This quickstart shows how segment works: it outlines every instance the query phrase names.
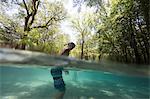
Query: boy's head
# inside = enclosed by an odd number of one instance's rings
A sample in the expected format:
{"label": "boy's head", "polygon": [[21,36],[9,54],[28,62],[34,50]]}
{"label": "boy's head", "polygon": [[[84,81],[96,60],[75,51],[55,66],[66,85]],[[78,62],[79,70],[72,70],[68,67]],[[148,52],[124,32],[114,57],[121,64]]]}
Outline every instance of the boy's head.
{"label": "boy's head", "polygon": [[68,45],[68,49],[73,50],[71,49],[75,48],[76,45],[72,42],[71,42],[66,45]]}

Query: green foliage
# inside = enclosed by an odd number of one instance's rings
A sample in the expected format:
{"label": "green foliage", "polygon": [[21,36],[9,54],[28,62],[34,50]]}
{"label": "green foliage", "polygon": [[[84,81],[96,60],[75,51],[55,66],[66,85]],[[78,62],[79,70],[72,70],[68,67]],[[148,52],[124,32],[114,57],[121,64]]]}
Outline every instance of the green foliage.
{"label": "green foliage", "polygon": [[6,42],[15,43],[21,38],[21,34],[19,33],[21,30],[21,28],[19,26],[17,21],[15,20],[14,20],[8,16],[4,13],[2,14],[0,14],[0,37],[2,41]]}
{"label": "green foliage", "polygon": [[[150,43],[149,20],[149,4],[148,0],[109,0],[108,2],[93,0],[85,0],[88,6],[92,6],[96,8],[97,9],[94,14],[89,18],[92,19],[92,26],[96,32],[94,33],[96,34],[91,36],[96,36],[96,39],[92,40],[90,39],[85,42],[90,42],[91,41],[98,46],[96,50],[97,50],[99,55],[99,59],[103,58],[105,55],[109,59],[116,61],[130,63],[135,63],[142,64],[140,63],[149,64],[149,60],[150,52],[149,47]],[[92,44],[88,43],[84,49],[85,51],[89,49],[88,48],[87,45],[90,46]],[[86,25],[82,26],[89,27],[84,23]],[[90,30],[92,31],[91,27]],[[87,16],[84,17],[87,18]],[[79,30],[79,28],[76,29]]]}
{"label": "green foliage", "polygon": [[[34,4],[34,1],[26,0],[21,0],[17,1],[16,0],[12,1],[12,3],[7,2],[3,2],[3,5],[1,11],[5,12],[4,13],[0,13],[0,36],[1,40],[8,42],[10,41],[15,45],[12,47],[22,49],[22,45],[25,45],[27,50],[31,50],[45,52],[51,54],[58,54],[60,51],[64,46],[63,45],[67,42],[69,37],[67,35],[63,34],[61,34],[60,27],[60,23],[66,16],[66,12],[61,2],[49,2],[49,0],[43,0],[45,1],[40,0],[36,1],[36,4]],[[7,10],[7,8],[10,8],[10,11],[15,8],[18,13],[9,13],[11,14],[5,13]],[[28,20],[27,21],[27,16],[30,19]],[[14,7],[16,6],[17,8]],[[39,6],[38,4],[39,2]]]}
{"label": "green foliage", "polygon": [[97,41],[92,33],[94,29],[93,24],[94,26],[94,19],[90,18],[93,17],[93,13],[87,13],[82,15],[85,17],[75,18],[72,20],[72,26],[75,31],[78,32],[77,39],[77,45],[75,51],[72,53],[76,54],[76,57],[83,59],[89,60],[90,59],[96,59],[97,55],[97,49],[96,51],[97,43],[96,45]]}
{"label": "green foliage", "polygon": [[[76,47],[72,55],[82,59],[101,60],[105,58],[116,61],[128,63],[149,64],[150,62],[150,34],[149,30],[150,28],[149,22],[150,24],[149,11],[150,7],[149,0],[74,0],[75,5],[79,5],[80,8],[82,4],[87,4],[87,6],[93,7],[95,10],[91,13],[92,12],[85,13],[78,17],[72,18],[71,22],[74,30],[78,33],[77,38]],[[59,26],[62,20],[66,18],[66,12],[61,2],[53,2],[53,3],[48,0],[37,0],[35,5],[30,0],[26,0],[26,7],[22,0],[17,2],[18,1],[14,0],[16,2],[11,4],[18,6],[18,13],[13,13],[16,15],[7,15],[6,11],[11,8],[10,3],[6,2],[1,2],[0,23],[0,40],[3,41],[16,42],[14,43],[19,45],[23,44],[26,45],[29,50],[43,51],[47,53],[54,54],[60,53],[60,49],[63,49],[65,43],[69,41],[69,36],[61,33]],[[38,6],[36,9],[34,5]]]}
{"label": "green foliage", "polygon": [[60,49],[63,49],[64,46],[63,45],[67,42],[69,41],[66,39],[70,38],[66,35],[65,34],[61,34],[57,27],[51,27],[50,31],[49,29],[41,29],[43,30],[34,29],[31,31],[30,32],[28,36],[27,42],[26,42],[28,45],[30,50],[45,52],[51,54],[56,54],[60,53]]}

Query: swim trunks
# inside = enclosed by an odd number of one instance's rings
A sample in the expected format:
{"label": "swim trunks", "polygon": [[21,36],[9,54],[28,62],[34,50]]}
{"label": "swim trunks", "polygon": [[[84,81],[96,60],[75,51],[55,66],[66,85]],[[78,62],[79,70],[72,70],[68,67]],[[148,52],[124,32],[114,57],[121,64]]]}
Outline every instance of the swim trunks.
{"label": "swim trunks", "polygon": [[51,74],[53,78],[54,82],[54,86],[57,90],[61,91],[65,91],[66,87],[65,89],[65,84],[62,76],[62,72],[63,68],[58,68],[60,67],[56,68],[52,68],[51,70]]}

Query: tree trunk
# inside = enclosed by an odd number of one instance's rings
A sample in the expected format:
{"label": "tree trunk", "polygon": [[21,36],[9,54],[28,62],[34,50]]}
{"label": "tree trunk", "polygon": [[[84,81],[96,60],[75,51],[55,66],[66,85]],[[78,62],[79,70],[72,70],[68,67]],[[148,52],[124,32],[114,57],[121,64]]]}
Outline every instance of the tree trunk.
{"label": "tree trunk", "polygon": [[124,52],[125,56],[125,60],[126,64],[128,62],[128,58],[127,55],[128,57],[127,52],[127,47],[125,47]]}
{"label": "tree trunk", "polygon": [[[150,61],[149,55],[150,57],[149,48],[149,43],[147,37],[148,36],[150,36],[146,34],[148,33],[146,33],[142,30],[142,26],[140,22],[138,21],[140,21],[138,13],[137,12],[138,25],[140,31],[143,35],[142,36],[142,40],[144,43],[145,48],[142,48],[146,50],[146,56],[147,56],[145,61],[147,61],[145,63],[149,64],[149,59]],[[148,31],[147,30],[147,32],[148,32]],[[145,54],[145,53],[144,52],[144,54]],[[144,55],[144,57],[145,57],[145,56]]]}
{"label": "tree trunk", "polygon": [[26,13],[27,14],[25,18],[24,30],[24,34],[22,36],[22,41],[23,41],[21,45],[21,49],[25,50],[26,49],[26,45],[25,40],[27,37],[27,35],[31,28],[31,26],[33,23],[35,19],[35,16],[37,13],[38,8],[39,4],[40,1],[38,0],[32,0],[32,8],[33,8],[31,12],[29,11],[30,7],[29,9],[25,1],[26,0],[23,0],[23,3],[25,7]]}
{"label": "tree trunk", "polygon": [[23,50],[27,49],[26,48],[26,45],[25,40],[27,36],[27,35],[24,34],[22,38],[22,42],[23,41],[20,48]]}
{"label": "tree trunk", "polygon": [[131,39],[130,43],[132,48],[133,48],[135,56],[135,59],[137,64],[141,64],[141,60],[138,50],[137,45],[137,41],[136,43],[135,37],[134,30],[132,26],[132,21],[131,17],[129,21],[130,27]]}
{"label": "tree trunk", "polygon": [[84,39],[81,43],[81,59],[83,59],[84,55]]}

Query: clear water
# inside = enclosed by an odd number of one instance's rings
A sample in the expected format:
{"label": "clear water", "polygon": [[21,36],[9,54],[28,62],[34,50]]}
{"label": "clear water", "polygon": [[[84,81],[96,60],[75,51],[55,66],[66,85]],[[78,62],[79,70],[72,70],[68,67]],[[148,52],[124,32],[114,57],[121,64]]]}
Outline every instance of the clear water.
{"label": "clear water", "polygon": [[[126,66],[122,64],[109,64],[111,63],[104,64],[100,64],[82,61],[72,60],[72,64],[68,64],[69,60],[65,58],[60,57],[60,58],[53,57],[43,54],[24,51],[19,51],[7,49],[0,49],[0,99],[53,99],[59,92],[54,88],[54,84],[53,79],[50,72],[51,68],[56,64],[63,64],[67,66],[64,68],[69,70],[69,74],[65,74],[63,71],[63,78],[65,82],[66,86],[66,91],[63,99],[150,99],[150,85],[149,68],[145,68],[144,66],[140,67],[132,66]],[[53,64],[50,67],[49,64]]]}
{"label": "clear water", "polygon": [[[67,75],[63,73],[63,77],[66,85],[66,91],[64,97],[64,99],[149,99],[150,91],[149,82],[149,78],[147,77],[140,77],[132,76],[118,75],[106,72],[87,70],[75,70],[71,69],[73,70],[69,70],[69,74]],[[53,98],[57,92],[53,86],[53,80],[51,75],[49,71],[51,69],[49,68],[25,67],[17,68],[19,67],[1,66],[0,69],[0,99],[53,99]]]}

